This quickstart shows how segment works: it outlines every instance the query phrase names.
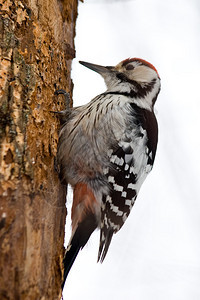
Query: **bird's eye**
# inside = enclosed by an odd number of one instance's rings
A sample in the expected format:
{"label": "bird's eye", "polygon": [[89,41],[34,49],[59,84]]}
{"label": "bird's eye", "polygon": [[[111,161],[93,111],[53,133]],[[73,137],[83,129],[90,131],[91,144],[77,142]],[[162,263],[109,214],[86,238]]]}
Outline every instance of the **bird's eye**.
{"label": "bird's eye", "polygon": [[135,67],[131,64],[129,64],[126,66],[126,70],[133,70],[134,68]]}

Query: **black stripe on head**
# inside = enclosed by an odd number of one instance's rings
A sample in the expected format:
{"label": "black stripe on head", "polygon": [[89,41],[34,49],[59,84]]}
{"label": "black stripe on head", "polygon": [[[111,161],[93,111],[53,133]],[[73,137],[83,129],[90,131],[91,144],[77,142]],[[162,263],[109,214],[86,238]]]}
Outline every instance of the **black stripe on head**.
{"label": "black stripe on head", "polygon": [[[156,79],[154,79],[150,82],[143,85],[138,82],[134,80],[129,79],[125,74],[119,72],[119,73],[116,74],[116,77],[122,82],[127,82],[133,85],[134,87],[134,89],[129,93],[125,93],[127,97],[128,96],[142,98],[143,98],[149,93],[152,91],[155,85],[156,81]],[[123,94],[122,92],[121,94]]]}

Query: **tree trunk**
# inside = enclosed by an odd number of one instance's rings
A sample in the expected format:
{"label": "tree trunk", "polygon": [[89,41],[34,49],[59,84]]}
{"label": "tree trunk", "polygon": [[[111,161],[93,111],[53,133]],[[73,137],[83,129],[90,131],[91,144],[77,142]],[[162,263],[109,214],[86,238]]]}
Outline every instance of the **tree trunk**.
{"label": "tree trunk", "polygon": [[0,88],[0,142],[1,146],[0,151],[0,299],[58,299],[61,295],[62,268],[64,232],[66,213],[65,203],[66,187],[61,185],[54,169],[54,162],[57,146],[59,125],[59,121],[51,111],[59,111],[64,109],[64,102],[60,95],[58,99],[54,94],[56,89],[63,88],[71,92],[72,86],[70,75],[71,62],[75,54],[74,47],[75,23],[77,15],[77,0],[0,0]]}

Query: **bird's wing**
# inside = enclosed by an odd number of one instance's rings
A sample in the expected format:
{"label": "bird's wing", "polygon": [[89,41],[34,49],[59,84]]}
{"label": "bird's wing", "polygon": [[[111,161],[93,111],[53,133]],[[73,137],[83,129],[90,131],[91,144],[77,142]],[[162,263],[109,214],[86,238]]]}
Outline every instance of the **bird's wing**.
{"label": "bird's wing", "polygon": [[142,183],[152,168],[155,156],[158,132],[156,119],[154,113],[133,106],[134,119],[137,119],[137,131],[132,130],[128,136],[124,137],[119,141],[117,149],[110,155],[110,167],[105,171],[110,189],[109,194],[103,196],[102,202],[100,244],[99,249],[98,260],[103,262],[109,247],[113,234],[121,228],[128,216],[133,206]]}

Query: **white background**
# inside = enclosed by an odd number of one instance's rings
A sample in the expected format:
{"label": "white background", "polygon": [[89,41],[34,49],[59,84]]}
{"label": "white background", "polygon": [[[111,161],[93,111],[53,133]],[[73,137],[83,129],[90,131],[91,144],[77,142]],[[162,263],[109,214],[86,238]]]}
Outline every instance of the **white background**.
{"label": "white background", "polygon": [[[64,300],[103,300],[200,300],[200,198],[199,194],[200,182],[200,27],[200,2],[196,0],[137,0],[133,1],[85,0],[84,4],[80,2],[76,33],[76,58],[73,64],[74,100],[74,106],[81,105],[89,101],[95,96],[105,90],[104,82],[98,74],[78,64],[78,60],[82,60],[103,65],[115,65],[122,60],[131,57],[139,57],[147,60],[156,66],[161,78],[162,89],[156,104],[156,114],[159,125],[159,141],[156,159],[153,170],[144,183],[130,215],[122,229],[114,236],[106,258],[102,265],[96,263],[99,243],[99,232],[95,232],[87,245],[80,253],[67,279],[64,291]],[[65,240],[69,239],[69,229]],[[68,214],[68,225],[71,220]]]}

